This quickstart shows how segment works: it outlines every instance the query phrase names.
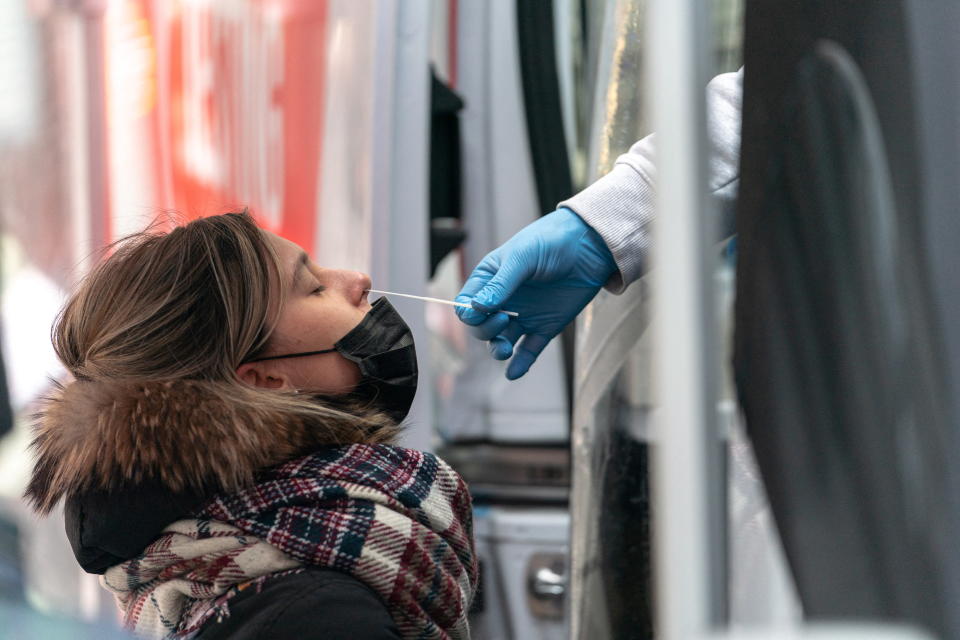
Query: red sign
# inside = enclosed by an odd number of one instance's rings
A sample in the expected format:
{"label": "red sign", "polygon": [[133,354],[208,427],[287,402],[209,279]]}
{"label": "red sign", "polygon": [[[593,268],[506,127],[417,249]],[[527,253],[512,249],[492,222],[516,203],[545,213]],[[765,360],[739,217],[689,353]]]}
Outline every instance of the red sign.
{"label": "red sign", "polygon": [[[252,0],[228,2],[195,2],[160,0],[128,0],[122,19],[135,25],[107,21],[136,36],[138,24],[147,24],[141,37],[149,39],[150,54],[139,65],[155,84],[155,90],[143,90],[144,98],[119,104],[144,105],[142,125],[150,128],[153,149],[147,149],[158,209],[175,210],[191,218],[249,207],[263,226],[313,251],[324,113],[324,79],[326,74],[327,0]],[[123,166],[119,166],[112,179],[122,179]],[[108,46],[106,56],[123,54]]]}

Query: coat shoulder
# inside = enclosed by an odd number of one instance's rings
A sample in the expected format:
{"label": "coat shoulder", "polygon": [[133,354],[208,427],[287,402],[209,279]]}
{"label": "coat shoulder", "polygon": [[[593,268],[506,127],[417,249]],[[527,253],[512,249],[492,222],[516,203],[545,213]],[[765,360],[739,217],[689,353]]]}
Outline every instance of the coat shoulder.
{"label": "coat shoulder", "polygon": [[351,576],[331,569],[309,568],[301,572],[267,580],[259,591],[241,592],[229,601],[229,616],[211,619],[201,630],[197,640],[252,640],[256,638],[289,639],[362,640],[399,640],[401,636],[385,604],[371,588]]}

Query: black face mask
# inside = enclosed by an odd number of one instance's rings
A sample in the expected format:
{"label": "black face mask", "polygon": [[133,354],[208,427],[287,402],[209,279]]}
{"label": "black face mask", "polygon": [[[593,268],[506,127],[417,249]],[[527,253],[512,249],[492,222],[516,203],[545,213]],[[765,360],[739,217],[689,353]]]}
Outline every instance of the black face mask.
{"label": "black face mask", "polygon": [[405,418],[411,407],[416,391],[418,379],[418,369],[413,335],[404,320],[385,297],[372,302],[372,307],[362,321],[329,349],[257,358],[246,362],[257,362],[267,360],[300,357],[324,353],[339,352],[342,356],[358,365],[362,378],[354,394],[366,400],[399,422]]}

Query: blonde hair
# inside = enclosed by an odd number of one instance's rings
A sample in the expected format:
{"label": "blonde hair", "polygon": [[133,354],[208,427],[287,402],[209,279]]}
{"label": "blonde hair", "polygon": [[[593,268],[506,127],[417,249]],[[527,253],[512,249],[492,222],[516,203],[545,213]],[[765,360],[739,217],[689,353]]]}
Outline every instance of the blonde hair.
{"label": "blonde hair", "polygon": [[253,387],[238,379],[236,367],[261,353],[281,312],[285,277],[276,251],[246,210],[193,220],[164,234],[154,225],[111,246],[112,253],[84,278],[64,307],[53,328],[52,340],[58,357],[77,380],[136,382],[194,381],[236,408],[253,407],[321,430],[321,440],[330,444],[390,442],[398,432],[395,422],[366,404],[346,398],[319,397]]}

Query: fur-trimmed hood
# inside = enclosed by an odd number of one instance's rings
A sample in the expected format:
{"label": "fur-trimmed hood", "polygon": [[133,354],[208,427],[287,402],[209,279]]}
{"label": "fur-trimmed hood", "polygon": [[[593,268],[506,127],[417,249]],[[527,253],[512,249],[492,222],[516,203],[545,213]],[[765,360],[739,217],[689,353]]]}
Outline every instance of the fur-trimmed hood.
{"label": "fur-trimmed hood", "polygon": [[160,382],[77,381],[65,385],[57,384],[53,394],[46,398],[35,420],[32,448],[37,458],[25,496],[41,514],[49,512],[61,499],[89,489],[113,490],[149,481],[173,492],[199,489],[232,492],[252,484],[257,471],[280,463],[320,446],[389,440],[393,433],[379,433],[377,438],[357,429],[353,437],[332,437],[330,426],[264,408],[235,385],[195,380]]}

